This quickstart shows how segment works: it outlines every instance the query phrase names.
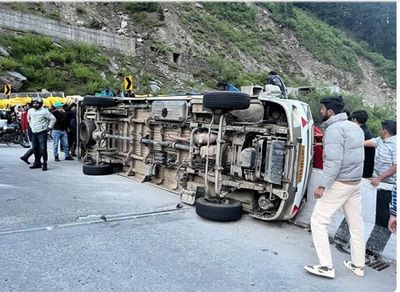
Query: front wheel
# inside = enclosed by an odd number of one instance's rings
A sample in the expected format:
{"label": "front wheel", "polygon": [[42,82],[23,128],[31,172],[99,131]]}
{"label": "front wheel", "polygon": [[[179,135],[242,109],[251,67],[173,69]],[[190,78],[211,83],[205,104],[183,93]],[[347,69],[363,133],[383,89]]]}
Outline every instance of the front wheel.
{"label": "front wheel", "polygon": [[84,174],[89,175],[105,175],[112,174],[113,172],[113,166],[109,164],[101,165],[94,165],[84,164],[82,169]]}
{"label": "front wheel", "polygon": [[203,218],[208,219],[214,221],[225,222],[236,221],[240,219],[242,215],[242,204],[239,202],[224,198],[225,199],[201,197],[196,202],[196,213]]}

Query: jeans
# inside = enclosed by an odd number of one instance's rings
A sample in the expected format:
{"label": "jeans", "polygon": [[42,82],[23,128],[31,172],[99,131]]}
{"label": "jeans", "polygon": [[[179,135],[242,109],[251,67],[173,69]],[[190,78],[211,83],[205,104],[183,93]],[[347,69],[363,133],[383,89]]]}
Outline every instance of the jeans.
{"label": "jeans", "polygon": [[51,134],[53,139],[53,151],[54,157],[58,156],[58,146],[60,140],[62,150],[64,151],[65,157],[69,156],[68,137],[66,131],[56,130],[53,129]]}
{"label": "jeans", "polygon": [[332,267],[333,265],[329,242],[327,227],[330,224],[332,215],[342,206],[349,226],[350,236],[350,242],[352,261],[353,264],[359,267],[363,267],[365,263],[364,225],[361,212],[361,198],[360,193],[361,183],[341,182],[335,181],[331,187],[325,190],[322,197],[317,200],[311,219],[311,227],[314,244],[321,265],[324,266]]}
{"label": "jeans", "polygon": [[34,166],[35,165],[40,165],[41,163],[40,161],[42,156],[43,160],[43,164],[47,164],[48,157],[47,152],[47,132],[46,130],[41,132],[36,133],[32,133],[32,148],[34,152],[35,156]]}

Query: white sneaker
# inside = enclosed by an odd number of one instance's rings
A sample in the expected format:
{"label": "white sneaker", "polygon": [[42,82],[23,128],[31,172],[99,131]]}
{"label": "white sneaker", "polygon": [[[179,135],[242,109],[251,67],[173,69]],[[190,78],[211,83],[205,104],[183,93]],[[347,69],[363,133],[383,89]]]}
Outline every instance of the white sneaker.
{"label": "white sneaker", "polygon": [[356,275],[360,277],[363,277],[364,275],[364,267],[357,267],[354,265],[353,265],[351,261],[344,261],[344,265]]}
{"label": "white sneaker", "polygon": [[304,266],[304,269],[310,273],[316,275],[325,277],[333,279],[334,277],[335,279],[335,269],[333,268],[329,268],[325,266],[318,265],[315,265],[311,266]]}

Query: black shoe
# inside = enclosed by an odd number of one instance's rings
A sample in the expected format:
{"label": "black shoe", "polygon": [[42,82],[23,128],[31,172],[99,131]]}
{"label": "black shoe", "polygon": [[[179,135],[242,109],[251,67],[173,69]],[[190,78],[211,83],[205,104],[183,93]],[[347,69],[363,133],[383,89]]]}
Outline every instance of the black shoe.
{"label": "black shoe", "polygon": [[42,171],[47,171],[48,169],[46,164],[43,164],[42,169]]}
{"label": "black shoe", "polygon": [[78,156],[74,153],[72,151],[70,155],[74,157]]}
{"label": "black shoe", "polygon": [[34,164],[28,168],[32,169],[36,169],[41,168],[41,165],[39,164]]}
{"label": "black shoe", "polygon": [[57,154],[55,157],[55,161],[58,162],[60,162],[59,156]]}
{"label": "black shoe", "polygon": [[28,160],[28,158],[21,156],[20,159],[25,162],[25,163],[29,165],[30,163]]}
{"label": "black shoe", "polygon": [[65,157],[65,160],[74,160],[74,158],[73,158],[69,155]]}

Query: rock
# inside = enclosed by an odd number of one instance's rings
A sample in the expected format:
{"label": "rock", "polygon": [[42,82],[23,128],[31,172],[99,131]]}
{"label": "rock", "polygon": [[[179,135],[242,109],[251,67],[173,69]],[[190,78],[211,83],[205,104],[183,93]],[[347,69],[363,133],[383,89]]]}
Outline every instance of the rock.
{"label": "rock", "polygon": [[0,55],[5,57],[9,57],[10,55],[7,50],[3,47],[0,47]]}
{"label": "rock", "polygon": [[75,24],[78,26],[84,26],[84,21],[80,20],[78,20],[78,22],[77,20]]}
{"label": "rock", "polygon": [[127,21],[123,20],[120,25],[121,30],[122,29],[127,27],[128,23]]}
{"label": "rock", "polygon": [[111,61],[110,62],[108,66],[108,68],[113,74],[117,74],[118,72],[119,67],[115,62]]}
{"label": "rock", "polygon": [[7,71],[7,75],[8,74],[12,77],[20,81],[25,81],[28,79],[20,73],[15,71]]}
{"label": "rock", "polygon": [[204,6],[200,3],[195,3],[195,7],[202,9],[204,9]]}
{"label": "rock", "polygon": [[104,72],[102,72],[101,71],[100,76],[103,80],[106,80],[106,76]]}
{"label": "rock", "polygon": [[162,11],[167,12],[169,11],[169,10],[167,8]]}

